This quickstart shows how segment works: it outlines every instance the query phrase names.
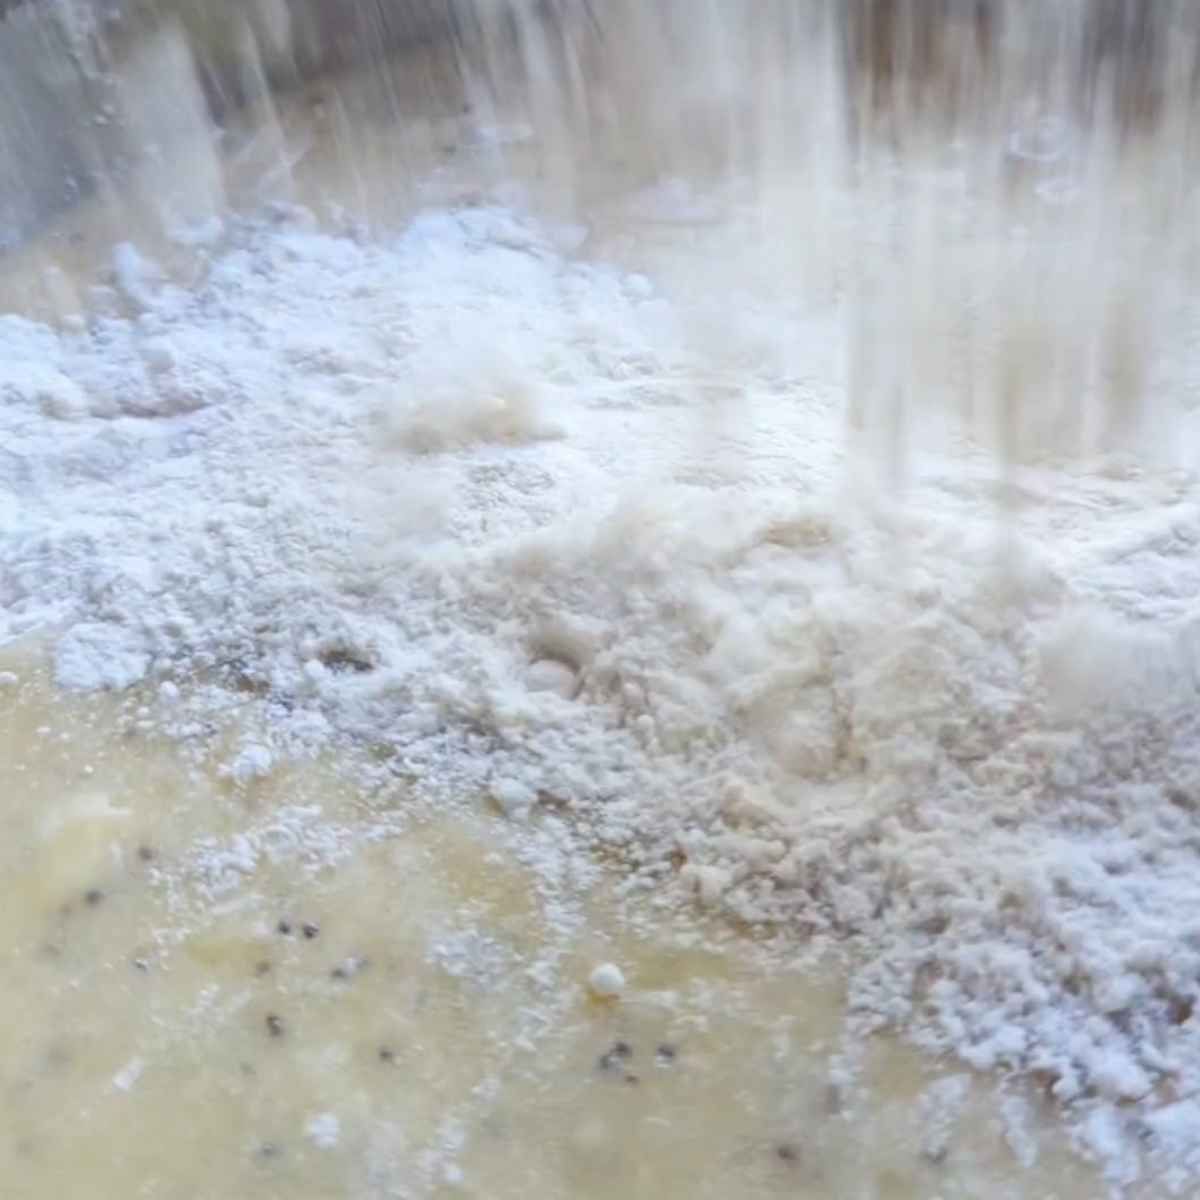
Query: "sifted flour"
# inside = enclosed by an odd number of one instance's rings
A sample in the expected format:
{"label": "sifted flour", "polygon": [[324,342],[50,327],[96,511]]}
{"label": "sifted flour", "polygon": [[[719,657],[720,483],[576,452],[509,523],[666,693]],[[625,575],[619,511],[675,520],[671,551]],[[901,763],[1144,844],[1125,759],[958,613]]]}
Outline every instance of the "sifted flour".
{"label": "sifted flour", "polygon": [[[92,690],[158,680],[161,708],[145,715],[203,753],[220,753],[236,786],[270,772],[279,759],[342,744],[369,747],[380,770],[411,777],[430,796],[486,795],[533,844],[542,809],[569,814],[579,848],[618,861],[636,913],[691,901],[723,911],[791,957],[843,950],[850,968],[850,1037],[888,1026],[972,1066],[1039,1078],[1061,1103],[1078,1142],[1121,1184],[1152,1173],[1183,1189],[1200,1161],[1194,1094],[1200,1086],[1200,755],[1192,679],[1171,669],[1174,629],[1192,604],[1200,513],[1194,479],[1182,470],[1030,468],[1006,481],[1020,497],[1000,526],[988,464],[965,450],[925,458],[902,500],[878,496],[846,470],[839,372],[797,368],[828,360],[829,323],[737,294],[671,300],[643,276],[572,259],[550,233],[505,209],[481,207],[422,215],[401,236],[377,243],[318,231],[301,210],[231,225],[196,289],[185,291],[126,246],[92,316],[59,332],[12,316],[0,324],[0,638],[49,637],[59,684]],[[255,717],[233,748],[220,735],[232,710]],[[309,1129],[319,1146],[338,1134],[322,1114]]]}

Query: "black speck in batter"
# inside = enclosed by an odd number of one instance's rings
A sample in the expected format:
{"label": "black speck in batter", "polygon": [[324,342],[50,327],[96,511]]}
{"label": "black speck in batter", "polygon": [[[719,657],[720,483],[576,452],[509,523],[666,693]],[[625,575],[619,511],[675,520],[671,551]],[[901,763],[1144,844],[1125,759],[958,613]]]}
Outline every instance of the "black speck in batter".
{"label": "black speck in batter", "polygon": [[330,971],[331,978],[338,981],[348,981],[364,971],[369,965],[369,960],[362,956],[351,956]]}
{"label": "black speck in batter", "polygon": [[276,1014],[272,1013],[266,1016],[265,1023],[269,1036],[275,1038],[279,1038],[284,1035],[285,1029],[283,1019]]}
{"label": "black speck in batter", "polygon": [[313,940],[318,936],[320,931],[319,927],[316,923],[308,922],[302,926],[302,931],[303,937],[307,940]]}
{"label": "black speck in batter", "polygon": [[94,888],[89,890],[85,893],[84,900],[89,907],[97,907],[104,900],[104,894],[100,889]]}
{"label": "black speck in batter", "polygon": [[600,1070],[607,1071],[613,1070],[631,1059],[633,1055],[633,1049],[630,1044],[622,1040],[617,1040],[598,1060],[597,1064]]}

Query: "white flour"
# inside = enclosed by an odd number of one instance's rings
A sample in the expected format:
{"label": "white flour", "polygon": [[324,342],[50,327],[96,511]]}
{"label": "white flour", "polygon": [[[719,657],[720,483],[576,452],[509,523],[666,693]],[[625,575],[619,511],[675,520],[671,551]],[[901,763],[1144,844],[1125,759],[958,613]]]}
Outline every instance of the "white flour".
{"label": "white flour", "polygon": [[[1200,1161],[1200,1129],[1190,1097],[1200,1085],[1200,743],[1192,680],[1170,669],[1171,630],[1194,604],[1200,496],[1185,472],[1028,470],[1013,483],[1022,498],[1000,536],[992,485],[974,458],[931,460],[899,504],[847,484],[837,374],[813,384],[830,331],[732,294],[672,305],[643,277],[570,260],[541,231],[504,210],[481,208],[426,216],[384,245],[317,233],[299,212],[234,227],[195,291],[179,290],[128,247],[117,253],[113,290],[95,296],[100,315],[62,333],[9,316],[0,327],[0,640],[49,634],[60,684],[95,689],[157,680],[162,707],[145,717],[204,747],[234,710],[255,717],[225,766],[243,786],[289,755],[363,744],[433,797],[487,796],[532,838],[547,806],[570,816],[580,845],[619,859],[637,905],[695,899],[769,932],[789,955],[842,945],[850,951],[852,1029],[899,1026],[924,1047],[1046,1082],[1080,1140],[1118,1180],[1152,1172],[1183,1188]],[[1078,696],[1129,678],[1144,683],[1136,702],[1079,717]],[[1122,621],[1153,621],[1162,671],[1126,670],[1146,656]],[[272,849],[267,833],[213,858],[217,875]]]}

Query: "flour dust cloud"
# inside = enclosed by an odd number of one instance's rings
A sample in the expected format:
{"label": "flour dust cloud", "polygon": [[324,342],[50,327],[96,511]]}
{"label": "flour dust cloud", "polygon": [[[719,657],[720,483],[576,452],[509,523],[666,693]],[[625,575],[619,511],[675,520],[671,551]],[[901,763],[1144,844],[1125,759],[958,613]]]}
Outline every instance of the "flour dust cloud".
{"label": "flour dust cloud", "polygon": [[[849,4],[662,0],[255,6],[222,23],[210,6],[165,2],[102,13],[86,4],[14,9],[0,25],[0,55],[32,63],[3,211],[13,232],[0,329],[0,692],[10,723],[4,791],[17,891],[8,993],[53,995],[44,1015],[20,1016],[9,1089],[22,1128],[0,1157],[20,1196],[48,1197],[68,1110],[91,1154],[65,1187],[247,1196],[632,1195],[1058,1196],[1191,1194],[1200,1171],[1200,997],[1196,561],[1199,532],[1195,188],[1200,26],[1185,3],[859,0]],[[180,1087],[205,1153],[135,1132]]]}

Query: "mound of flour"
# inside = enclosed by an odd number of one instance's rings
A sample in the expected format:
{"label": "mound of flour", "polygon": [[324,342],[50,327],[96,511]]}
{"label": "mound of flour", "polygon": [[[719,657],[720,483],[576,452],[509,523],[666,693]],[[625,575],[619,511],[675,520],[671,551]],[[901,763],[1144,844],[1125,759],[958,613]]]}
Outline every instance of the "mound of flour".
{"label": "mound of flour", "polygon": [[1192,675],[1178,669],[1197,581],[1200,493],[1182,472],[1027,470],[1002,524],[988,472],[967,454],[926,460],[901,502],[850,482],[837,374],[806,369],[828,359],[829,327],[745,295],[670,302],[645,277],[571,259],[544,230],[500,208],[425,214],[396,239],[376,243],[320,232],[298,211],[232,226],[197,287],[184,292],[126,246],[92,316],[61,332],[14,317],[0,319],[0,641],[46,637],[65,688],[159,687],[159,721],[179,737],[208,746],[233,710],[259,718],[225,765],[236,784],[271,770],[280,757],[354,743],[434,797],[488,796],[519,831],[548,806],[570,815],[582,850],[602,850],[645,906],[696,903],[731,914],[794,954],[847,950],[853,1031],[890,1027],[973,1066],[1037,1079],[1062,1107],[1081,1144],[1121,1183],[1152,1173],[1183,1188],[1200,1159],[1200,875],[1200,727]]}

